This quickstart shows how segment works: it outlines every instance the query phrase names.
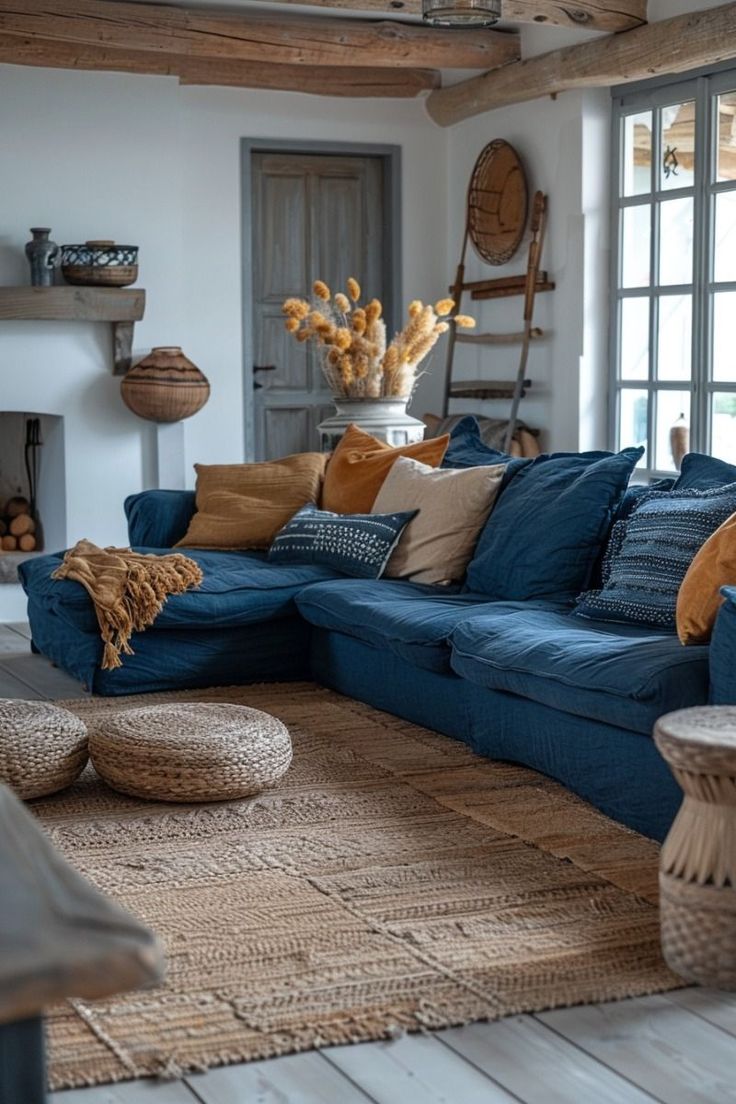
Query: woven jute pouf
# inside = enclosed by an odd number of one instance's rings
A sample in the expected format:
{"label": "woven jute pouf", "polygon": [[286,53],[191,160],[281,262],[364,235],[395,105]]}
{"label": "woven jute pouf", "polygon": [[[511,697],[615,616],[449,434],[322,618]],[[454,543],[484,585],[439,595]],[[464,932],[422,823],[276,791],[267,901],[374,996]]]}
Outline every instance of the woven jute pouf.
{"label": "woven jute pouf", "polygon": [[684,791],[684,801],[662,848],[660,868],[660,901],[662,950],[668,965],[686,980],[724,989],[736,989],[736,706],[712,706],[681,710],[661,717],[655,727],[655,742]]}
{"label": "woven jute pouf", "polygon": [[51,703],[0,698],[0,781],[4,782],[21,798],[26,800],[51,794],[68,786],[79,776],[88,759],[88,742],[86,725],[72,713]]}
{"label": "woven jute pouf", "polygon": [[113,714],[90,731],[90,755],[96,771],[114,789],[133,796],[176,802],[206,802],[241,798],[276,784],[289,767],[292,755],[291,741],[287,727],[274,716],[253,708],[226,704],[172,703],[153,705]]}

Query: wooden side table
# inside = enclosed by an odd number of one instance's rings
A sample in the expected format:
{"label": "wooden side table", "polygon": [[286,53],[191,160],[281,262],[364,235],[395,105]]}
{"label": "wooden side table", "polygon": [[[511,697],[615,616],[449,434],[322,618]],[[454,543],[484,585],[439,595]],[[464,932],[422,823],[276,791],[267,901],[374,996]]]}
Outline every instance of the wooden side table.
{"label": "wooden side table", "polygon": [[67,997],[94,999],[154,984],[163,975],[163,954],[154,935],[125,911],[101,895],[59,856],[33,817],[7,787],[0,785],[0,1056],[0,1101],[4,1104],[41,1104],[46,1099],[42,1015],[44,1006]]}
{"label": "wooden side table", "polygon": [[655,724],[654,739],[684,791],[684,801],[663,845],[660,867],[660,904],[662,949],[668,965],[685,980],[724,989],[736,989],[736,706],[694,707],[665,715]]}

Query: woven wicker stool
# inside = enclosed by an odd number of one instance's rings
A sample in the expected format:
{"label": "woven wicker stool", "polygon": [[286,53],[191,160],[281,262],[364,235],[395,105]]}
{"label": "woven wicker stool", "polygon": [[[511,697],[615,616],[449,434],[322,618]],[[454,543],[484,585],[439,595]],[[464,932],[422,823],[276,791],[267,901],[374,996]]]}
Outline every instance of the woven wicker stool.
{"label": "woven wicker stool", "polygon": [[288,768],[292,755],[291,741],[287,727],[273,716],[253,708],[224,704],[172,703],[121,711],[105,718],[90,731],[90,755],[95,769],[112,788],[133,796],[176,802],[205,802],[241,798],[276,784]]}
{"label": "woven wicker stool", "polygon": [[80,719],[67,710],[46,702],[0,699],[0,781],[4,782],[21,798],[26,800],[50,794],[69,786],[79,776],[88,759],[86,726]]}
{"label": "woven wicker stool", "polygon": [[685,709],[665,715],[657,721],[654,735],[658,747],[684,791],[685,798],[662,849],[660,870],[662,950],[670,967],[688,981],[726,989],[736,989],[736,706],[716,706]]}

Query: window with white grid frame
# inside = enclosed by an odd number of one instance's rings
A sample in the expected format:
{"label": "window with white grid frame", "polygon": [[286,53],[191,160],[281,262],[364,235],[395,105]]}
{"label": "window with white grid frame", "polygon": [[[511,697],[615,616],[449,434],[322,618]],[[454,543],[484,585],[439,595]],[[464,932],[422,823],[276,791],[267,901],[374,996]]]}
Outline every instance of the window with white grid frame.
{"label": "window with white grid frame", "polygon": [[672,474],[678,445],[687,433],[690,451],[706,452],[736,464],[736,73],[735,69],[622,96],[614,101],[614,202],[612,335],[613,395],[612,435],[617,448],[640,443],[646,450],[640,465],[641,477]]}

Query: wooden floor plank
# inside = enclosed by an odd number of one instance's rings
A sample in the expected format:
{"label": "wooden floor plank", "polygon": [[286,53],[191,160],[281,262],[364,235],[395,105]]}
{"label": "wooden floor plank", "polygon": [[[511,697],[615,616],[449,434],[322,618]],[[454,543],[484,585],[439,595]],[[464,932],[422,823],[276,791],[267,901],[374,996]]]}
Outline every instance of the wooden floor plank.
{"label": "wooden floor plank", "polygon": [[24,622],[8,622],[4,625],[9,629],[16,632],[30,641],[31,639],[31,630],[28,622],[22,621]]}
{"label": "wooden floor plank", "polygon": [[46,658],[29,653],[0,657],[0,671],[12,676],[41,696],[51,699],[80,697],[85,696],[85,692],[78,681],[54,666]]}
{"label": "wooden floor plank", "polygon": [[653,996],[626,1001],[579,1007],[538,1014],[539,1020],[653,1096],[663,1104],[733,1104],[736,1100],[736,1042],[724,1032],[662,996]]}
{"label": "wooden floor plank", "polygon": [[3,655],[25,654],[30,652],[29,641],[24,637],[5,624],[0,624],[0,656]]}
{"label": "wooden floor plank", "polygon": [[597,1104],[651,1104],[653,1098],[598,1062],[530,1016],[516,1016],[492,1023],[478,1023],[440,1033],[435,1037],[498,1082],[527,1104],[569,1104],[574,1101],[593,1101]]}
{"label": "wooden floor plank", "polygon": [[406,1035],[394,1041],[326,1048],[322,1053],[339,1069],[363,1089],[379,1104],[507,1104],[518,1100],[482,1073],[430,1035]]}
{"label": "wooden floor plank", "polygon": [[732,1035],[736,1036],[736,993],[696,988],[688,988],[667,994],[667,998],[681,1007],[685,1008]]}
{"label": "wooden floor plank", "polygon": [[9,698],[16,698],[30,700],[44,700],[46,695],[33,689],[27,684],[21,681],[3,668],[0,663],[0,697]]}
{"label": "wooden floor plank", "polygon": [[150,1079],[145,1079],[86,1089],[70,1090],[52,1094],[49,1098],[49,1104],[198,1104],[197,1098],[182,1081],[172,1082],[160,1082]]}
{"label": "wooden floor plank", "polygon": [[[201,1104],[375,1104],[372,1099],[337,1070],[318,1052],[312,1051],[275,1059],[219,1068],[200,1075],[192,1075],[186,1079]],[[85,1099],[78,1104],[91,1104]]]}

